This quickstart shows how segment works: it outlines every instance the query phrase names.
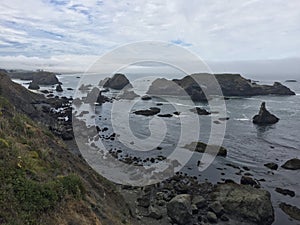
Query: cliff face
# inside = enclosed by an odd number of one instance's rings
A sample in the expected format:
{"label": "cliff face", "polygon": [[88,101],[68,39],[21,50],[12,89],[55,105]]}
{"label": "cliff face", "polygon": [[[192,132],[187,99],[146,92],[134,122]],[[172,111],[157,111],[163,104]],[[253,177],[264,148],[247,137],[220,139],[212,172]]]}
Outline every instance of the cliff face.
{"label": "cliff face", "polygon": [[[153,82],[149,89],[147,93],[154,95],[175,95],[180,96],[185,93],[192,97],[190,98],[195,101],[199,101],[206,100],[205,92],[213,95],[216,88],[213,82],[209,78],[213,75],[204,73],[202,74],[195,74],[189,75],[181,79],[168,80],[164,79],[158,79]],[[257,84],[246,79],[239,74],[216,74],[215,77],[219,84],[224,96],[245,96],[268,95],[272,94],[277,95],[294,95],[295,93],[288,88],[276,81],[273,85],[261,85]]]}
{"label": "cliff face", "polygon": [[40,111],[31,103],[43,100],[42,96],[32,93],[21,86],[10,81],[5,73],[0,73],[0,181],[0,224],[7,224],[66,224],[93,224],[100,225],[131,223],[131,217],[127,206],[121,195],[117,192],[116,187],[93,171],[81,157],[70,153],[63,142],[52,135],[50,131],[27,117]]}

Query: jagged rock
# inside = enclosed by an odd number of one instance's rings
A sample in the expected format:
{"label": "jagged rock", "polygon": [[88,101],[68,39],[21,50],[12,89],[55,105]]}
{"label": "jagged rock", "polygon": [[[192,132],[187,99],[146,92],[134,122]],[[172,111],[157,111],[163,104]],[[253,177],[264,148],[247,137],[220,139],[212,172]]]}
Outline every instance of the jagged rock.
{"label": "jagged rock", "polygon": [[191,196],[187,194],[182,194],[174,197],[167,205],[167,212],[168,216],[172,219],[172,221],[178,224],[179,225],[186,225],[190,223],[192,218],[191,200]]}
{"label": "jagged rock", "polygon": [[296,220],[300,221],[300,209],[295,206],[290,205],[285,203],[280,203],[279,206],[282,210],[284,212],[292,218]]}
{"label": "jagged rock", "polygon": [[284,195],[288,195],[292,197],[296,196],[295,195],[295,192],[287,189],[278,188],[278,187],[274,190],[277,192]]}
{"label": "jagged rock", "polygon": [[300,159],[294,158],[292,159],[291,159],[284,163],[285,164],[281,166],[282,168],[292,170],[296,170],[300,169]]}
{"label": "jagged rock", "polygon": [[87,95],[87,96],[84,100],[85,103],[93,104],[94,103],[102,104],[111,100],[107,97],[102,95],[102,92],[96,87],[94,87]]}
{"label": "jagged rock", "polygon": [[103,81],[102,84],[100,81],[100,86],[103,86],[105,88],[110,88],[118,90],[121,90],[126,87],[127,88],[131,88],[132,86],[129,81],[124,74],[116,73],[118,74],[114,74],[112,78],[108,78]]}
{"label": "jagged rock", "polygon": [[240,185],[232,183],[222,184],[216,185],[215,190],[212,195],[213,199],[220,202],[224,208],[226,214],[231,216],[240,220],[251,222],[256,224],[265,225],[269,225],[273,223],[274,219],[274,212],[271,201],[270,197],[270,193],[265,190],[257,189],[247,185]]}
{"label": "jagged rock", "polygon": [[59,92],[63,92],[63,88],[62,88],[61,84],[58,84],[56,87],[56,91]]}
{"label": "jagged rock", "polygon": [[276,163],[270,162],[272,163],[267,163],[263,165],[265,166],[272,170],[277,170],[278,169],[278,165]]}
{"label": "jagged rock", "polygon": [[212,114],[205,109],[203,109],[199,107],[194,107],[196,108],[190,109],[190,111],[195,113],[199,115],[208,115]]}
{"label": "jagged rock", "polygon": [[30,82],[29,87],[28,85],[28,89],[35,90],[39,90],[40,88],[38,84],[34,82]]}
{"label": "jagged rock", "polygon": [[160,109],[156,107],[150,107],[150,108],[146,110],[142,110],[134,111],[133,113],[137,115],[152,116],[158,114],[160,111]]}
{"label": "jagged rock", "polygon": [[[190,150],[198,152],[203,153],[207,150],[208,146],[208,145],[202,142],[193,142],[190,144],[188,144],[183,147]],[[227,149],[223,147],[220,147],[212,145],[208,147],[212,147],[213,150],[218,150],[217,155],[217,156],[221,156],[226,157],[227,153]],[[208,154],[208,151],[207,152]]]}
{"label": "jagged rock", "polygon": [[274,124],[278,122],[280,120],[276,116],[272,114],[266,109],[265,103],[264,101],[261,105],[260,109],[259,114],[254,116],[253,118],[253,122],[254,124],[263,125]]}

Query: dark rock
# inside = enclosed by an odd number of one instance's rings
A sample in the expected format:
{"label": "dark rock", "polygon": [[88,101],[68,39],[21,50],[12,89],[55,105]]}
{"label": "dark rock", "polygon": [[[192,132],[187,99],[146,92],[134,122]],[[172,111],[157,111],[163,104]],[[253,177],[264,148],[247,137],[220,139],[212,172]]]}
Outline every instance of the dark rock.
{"label": "dark rock", "polygon": [[44,94],[48,94],[51,93],[47,90],[41,90],[40,92]]}
{"label": "dark rock", "polygon": [[229,117],[225,117],[223,118],[219,118],[220,121],[225,121],[231,119]]}
{"label": "dark rock", "polygon": [[161,117],[165,117],[169,118],[173,116],[172,114],[159,114],[156,116]]}
{"label": "dark rock", "polygon": [[259,183],[252,178],[248,176],[242,176],[241,179],[240,183],[243,185],[249,185],[254,187],[258,187],[260,186]]}
{"label": "dark rock", "polygon": [[32,80],[32,82],[37,84],[40,85],[53,85],[58,84],[60,83],[55,73],[44,71],[15,71],[8,74],[11,78],[12,78],[24,80]]}
{"label": "dark rock", "polygon": [[284,195],[289,195],[290,197],[294,197],[295,196],[295,192],[287,189],[278,188],[278,187],[274,190],[277,192]]}
{"label": "dark rock", "polygon": [[300,209],[295,206],[290,205],[285,203],[280,203],[279,206],[282,210],[284,212],[292,218],[296,220],[300,221]]}
{"label": "dark rock", "polygon": [[59,92],[63,92],[63,88],[62,88],[61,84],[58,84],[56,87],[56,91]]}
{"label": "dark rock", "polygon": [[195,196],[193,196],[192,203],[197,206],[198,209],[202,209],[206,207],[207,206],[207,202],[205,198],[201,196],[197,195]]}
{"label": "dark rock", "polygon": [[218,201],[216,201],[212,203],[207,207],[209,207],[209,211],[210,210],[213,212],[219,217],[224,213],[224,209],[220,202]]}
{"label": "dark rock", "polygon": [[259,114],[254,116],[253,118],[253,122],[254,124],[263,125],[274,124],[278,122],[280,120],[276,116],[272,114],[267,110],[265,106],[265,102],[264,101],[261,105],[260,109]]}
{"label": "dark rock", "polygon": [[180,112],[176,111],[172,114],[179,116],[180,114]]}
{"label": "dark rock", "polygon": [[225,221],[229,221],[229,218],[225,215],[224,214],[220,217],[221,221],[227,222]]}
{"label": "dark rock", "polygon": [[263,165],[265,166],[272,170],[277,170],[278,169],[278,165],[276,163],[270,162],[272,163],[267,163]]}
{"label": "dark rock", "polygon": [[157,220],[161,219],[163,216],[160,209],[157,208],[153,206],[150,206],[149,208],[149,212],[148,217],[153,218]]}
{"label": "dark rock", "polygon": [[172,221],[178,224],[179,225],[186,225],[190,223],[192,218],[191,200],[191,196],[187,194],[176,195],[168,204],[167,202],[167,212],[168,216],[172,219]]}
{"label": "dark rock", "polygon": [[190,111],[198,114],[199,115],[210,115],[211,113],[206,110],[199,107],[194,107],[196,108],[190,109]]}
{"label": "dark rock", "polygon": [[75,89],[72,88],[67,88],[67,90],[71,91]]}
{"label": "dark rock", "polygon": [[285,164],[281,166],[282,168],[292,170],[296,170],[300,169],[300,159],[294,158],[292,159],[291,159],[284,163]]}
{"label": "dark rock", "polygon": [[[212,95],[220,93],[214,93],[215,88],[213,83],[209,82],[211,78],[212,74],[201,73],[199,74],[195,74],[189,75],[181,79],[168,80],[163,78],[156,79],[151,85],[147,93],[154,95],[161,95],[184,96],[189,95],[193,101],[206,101],[211,96],[206,96],[204,92],[205,91]],[[244,78],[239,74],[216,74],[215,77],[220,86],[224,96],[245,96],[268,95],[272,94],[281,95],[295,95],[295,93],[288,88],[277,82],[272,85],[259,85],[251,81]]]}
{"label": "dark rock", "polygon": [[257,189],[247,185],[229,184],[220,184],[216,186],[215,190],[212,195],[213,199],[220,202],[224,208],[225,213],[245,222],[253,223],[263,225],[269,225],[273,223],[274,219],[274,212],[271,201],[270,197],[270,193],[266,191],[261,189]]}
{"label": "dark rock", "polygon": [[291,80],[287,80],[284,82],[297,82],[297,80],[289,79]]}
{"label": "dark rock", "polygon": [[212,155],[215,151],[219,151],[215,154],[218,156],[221,156],[226,157],[227,153],[227,149],[226,149],[223,147],[221,147],[213,145],[208,145],[202,142],[192,142],[192,143],[185,146],[183,147],[190,150],[198,152],[203,153],[206,151],[208,153],[212,153]]}
{"label": "dark rock", "polygon": [[140,98],[143,100],[151,100],[152,98],[152,97],[148,95],[145,95]]}
{"label": "dark rock", "polygon": [[160,111],[160,109],[156,107],[150,107],[150,109],[144,110],[140,110],[132,112],[137,115],[152,116],[158,114]]}
{"label": "dark rock", "polygon": [[39,85],[37,83],[33,82],[32,81],[29,85],[28,89],[35,90],[36,90],[40,89]]}
{"label": "dark rock", "polygon": [[125,88],[131,88],[132,86],[129,81],[124,74],[116,73],[118,74],[114,74],[112,78],[109,78],[104,81],[102,86],[105,88],[110,88],[118,90],[121,90]]}

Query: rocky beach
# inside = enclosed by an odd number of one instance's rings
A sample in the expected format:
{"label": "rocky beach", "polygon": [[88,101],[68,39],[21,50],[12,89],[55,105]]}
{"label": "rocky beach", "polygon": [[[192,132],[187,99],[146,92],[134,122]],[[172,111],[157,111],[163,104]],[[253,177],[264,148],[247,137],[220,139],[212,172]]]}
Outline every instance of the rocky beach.
{"label": "rocky beach", "polygon": [[[231,135],[236,140],[240,135],[234,136],[235,133],[226,133],[224,143],[220,149],[214,162],[207,170],[201,172],[197,169],[201,164],[201,156],[207,147],[207,139],[202,137],[184,148],[188,151],[195,151],[191,159],[182,169],[166,180],[156,184],[143,187],[135,187],[112,184],[126,203],[125,208],[129,213],[126,217],[126,221],[131,224],[272,224],[297,224],[299,208],[297,204],[299,185],[299,181],[283,184],[275,179],[284,176],[283,182],[288,182],[290,176],[296,176],[299,169],[299,159],[297,159],[297,150],[280,159],[266,157],[251,161],[254,154],[246,154],[252,148],[245,144],[243,148],[239,149],[242,143],[249,140],[252,135],[245,135],[235,143],[231,141]],[[82,155],[76,145],[72,123],[74,119],[82,125],[81,132],[86,132],[87,143],[92,146],[96,146],[97,141],[101,140],[111,156],[123,163],[137,167],[156,164],[165,160],[172,149],[170,141],[176,141],[176,132],[171,133],[173,139],[163,140],[161,145],[149,152],[136,152],[119,143],[119,133],[113,130],[109,116],[112,104],[116,101],[130,101],[141,98],[142,103],[133,109],[131,118],[134,122],[136,127],[140,126],[136,133],[139,137],[149,135],[144,127],[152,117],[159,117],[171,124],[176,125],[176,120],[188,112],[192,113],[205,122],[212,120],[215,124],[228,122],[229,129],[236,124],[265,133],[264,129],[276,129],[262,124],[251,128],[252,118],[259,110],[260,104],[255,105],[254,112],[245,125],[245,120],[235,120],[236,115],[230,112],[227,117],[220,117],[217,112],[211,112],[206,104],[200,89],[192,82],[190,77],[175,81],[181,88],[177,90],[172,87],[173,83],[163,79],[164,87],[162,91],[162,83],[155,80],[150,86],[147,95],[131,94],[137,91],[124,74],[117,74],[98,85],[88,84],[81,86],[81,98],[72,98],[76,86],[68,86],[68,82],[78,81],[77,76],[58,76],[60,81],[55,81],[54,86],[44,86],[39,90],[40,94],[33,93],[18,84],[13,83],[5,71],[1,75],[1,95],[15,105],[18,112],[23,113],[42,125],[66,144],[66,150],[81,163],[86,166],[82,159]],[[216,76],[222,89],[226,94],[227,110],[232,110],[230,104],[235,101],[239,103],[251,100],[251,96],[258,96],[268,103],[274,99],[296,97],[292,90],[277,82],[272,85],[259,85],[238,75],[223,74]],[[173,96],[180,95],[183,88],[196,103],[197,107],[183,107],[180,112],[168,106],[168,102],[162,101],[159,95],[165,95],[171,91]],[[274,142],[268,141],[262,145],[265,149],[260,151],[276,152],[276,156],[289,148]],[[265,117],[259,121],[269,121],[267,117],[274,116],[270,112],[266,113],[265,104],[258,115]],[[125,86],[127,96],[131,91],[130,98],[118,97],[119,93]],[[96,111],[78,109],[93,104],[93,100],[96,104]],[[284,114],[272,107],[272,113],[277,111],[276,115],[280,117],[280,124],[287,119],[282,118]],[[88,121],[97,119],[95,125],[89,126]],[[98,192],[93,186],[88,192]],[[80,177],[85,175],[75,169]],[[239,111],[239,118],[246,113]],[[62,84],[58,91],[56,84]],[[93,136],[93,143],[87,140]],[[101,185],[107,185],[100,181],[96,181]],[[98,94],[97,99],[92,97]]]}

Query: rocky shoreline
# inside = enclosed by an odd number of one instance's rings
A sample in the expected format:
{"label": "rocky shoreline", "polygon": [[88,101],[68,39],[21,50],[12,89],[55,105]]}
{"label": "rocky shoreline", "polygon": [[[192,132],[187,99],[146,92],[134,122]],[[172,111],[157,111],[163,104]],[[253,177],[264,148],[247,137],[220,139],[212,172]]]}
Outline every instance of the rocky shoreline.
{"label": "rocky shoreline", "polygon": [[[240,185],[230,180],[225,180],[218,184],[204,183],[199,183],[196,178],[187,175],[179,172],[175,176],[168,180],[158,184],[141,188],[136,188],[124,186],[119,187],[130,207],[132,216],[141,224],[176,224],[180,225],[199,224],[211,224],[215,223],[220,224],[272,224],[274,220],[274,210],[271,201],[270,193],[260,188],[259,182],[249,176],[242,175]],[[7,94],[7,97],[13,101],[17,101],[22,105],[19,110],[25,113],[37,121],[47,125],[52,133],[66,141],[74,142],[74,137],[72,125],[72,105],[73,99],[64,97],[47,97],[28,92],[28,93],[11,82],[6,75],[1,73],[1,83],[4,88],[1,88],[1,93]],[[285,203],[281,203],[280,208],[294,219],[298,219],[297,213],[299,209],[295,206],[292,206]],[[300,168],[299,159],[293,159],[282,165],[283,168],[295,170]],[[263,87],[257,88],[261,91],[254,93],[261,93],[262,88],[269,94],[275,90],[287,90],[278,84],[274,84],[274,89],[270,87]],[[135,113],[137,114],[151,116],[158,114],[160,111],[151,108]],[[18,90],[19,101],[15,96],[8,95],[12,91],[5,88],[12,86],[14,90]],[[114,100],[102,96],[100,100],[102,104]],[[293,195],[290,191],[278,188],[277,191],[284,194]],[[203,143],[196,143],[196,151],[201,152]],[[88,103],[88,93],[85,99],[78,100],[80,105],[84,102]],[[194,112],[200,115],[205,111],[196,108]],[[269,164],[266,167],[277,170],[278,166]],[[227,150],[223,149],[219,156],[226,156]],[[133,159],[123,160],[127,163],[133,163],[137,160]],[[122,86],[127,86],[128,82],[122,78]],[[110,84],[114,87],[121,88],[118,85]],[[80,155],[79,150],[72,152]],[[100,134],[103,131],[95,127]],[[283,94],[293,94],[288,91]],[[210,113],[206,112],[202,115],[207,115]],[[277,93],[284,93],[281,91]]]}

